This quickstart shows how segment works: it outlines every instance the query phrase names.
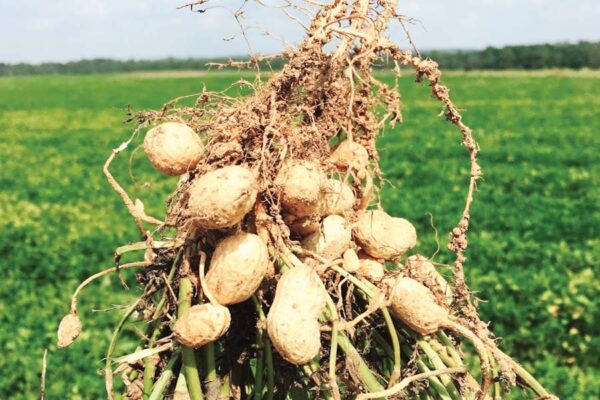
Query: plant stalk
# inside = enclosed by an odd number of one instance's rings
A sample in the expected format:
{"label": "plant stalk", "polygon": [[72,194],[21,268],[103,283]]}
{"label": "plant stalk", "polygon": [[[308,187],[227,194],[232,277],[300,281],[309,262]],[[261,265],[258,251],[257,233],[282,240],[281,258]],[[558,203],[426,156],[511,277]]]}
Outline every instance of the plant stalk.
{"label": "plant stalk", "polygon": [[217,375],[216,365],[215,358],[215,346],[213,342],[207,344],[203,347],[201,352],[206,376],[204,381],[207,399],[214,399],[218,397],[218,393],[220,389],[220,381]]}
{"label": "plant stalk", "polygon": [[182,371],[181,371],[178,376],[177,382],[176,383],[174,395],[172,400],[189,400],[190,396],[187,387],[187,383],[185,379],[185,376]]}
{"label": "plant stalk", "polygon": [[[183,363],[182,367],[186,380],[187,385],[191,400],[203,400],[203,396],[202,389],[195,357],[194,349],[186,346],[182,346],[182,355]],[[178,309],[178,317],[181,318],[191,307],[191,302],[193,294],[193,285],[191,280],[189,277],[185,277],[180,280],[179,288]]]}
{"label": "plant stalk", "polygon": [[384,306],[381,308],[392,342],[393,354],[394,366],[392,370],[388,384],[388,388],[392,387],[401,376],[401,353],[399,341],[398,334],[395,328],[393,321],[389,312],[388,308]]}
{"label": "plant stalk", "polygon": [[117,325],[113,333],[107,352],[105,363],[105,383],[107,395],[110,400],[114,399],[113,389],[112,374],[112,355],[114,352],[118,338],[123,327],[126,322],[133,313],[140,302],[143,298],[143,296],[135,301],[127,310]]}
{"label": "plant stalk", "polygon": [[328,304],[331,316],[330,319],[332,324],[331,341],[329,360],[329,384],[334,400],[340,400],[340,394],[339,387],[337,383],[336,373],[338,340],[339,326],[339,318],[336,306],[330,298],[328,298]]}
{"label": "plant stalk", "polygon": [[[433,366],[437,370],[442,370],[447,368],[438,354],[431,346],[428,342],[422,339],[417,342],[420,348],[423,350]],[[443,383],[447,390],[453,400],[463,400],[462,396],[454,384],[451,378],[446,375],[441,375],[439,378]]]}
{"label": "plant stalk", "polygon": [[[148,327],[148,332],[151,332],[147,347],[152,347],[156,341],[161,331],[161,327],[158,319],[161,315],[166,304],[168,294],[166,286],[162,291],[161,296],[152,317],[152,319]],[[145,361],[143,378],[144,400],[148,400],[154,384],[154,380],[156,372],[156,365],[153,360],[150,358]],[[178,252],[174,260],[168,275],[166,284],[170,284],[174,277],[184,251],[183,246]]]}
{"label": "plant stalk", "polygon": [[[273,400],[274,392],[274,376],[273,355],[272,346],[268,336],[261,332],[259,334],[262,339],[262,343],[264,362],[266,365],[267,391],[266,396],[268,400]],[[254,296],[253,294],[252,299],[258,314],[259,319],[263,327],[266,323],[266,316],[258,299],[255,294]]]}
{"label": "plant stalk", "polygon": [[160,376],[155,383],[154,388],[152,392],[149,397],[149,400],[161,400],[165,391],[169,385],[174,375],[174,367],[179,358],[179,354],[175,354],[167,364],[163,370]]}

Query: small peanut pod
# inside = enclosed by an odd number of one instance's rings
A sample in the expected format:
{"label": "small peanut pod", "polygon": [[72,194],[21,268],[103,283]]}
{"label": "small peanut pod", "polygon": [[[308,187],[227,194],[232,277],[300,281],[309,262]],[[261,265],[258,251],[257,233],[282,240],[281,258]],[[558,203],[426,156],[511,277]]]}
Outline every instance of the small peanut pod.
{"label": "small peanut pod", "polygon": [[148,131],[144,139],[144,150],[154,168],[163,173],[172,176],[179,176],[194,168],[203,157],[204,146],[200,138],[195,131],[185,124],[176,122],[166,122],[155,127]]}
{"label": "small peanut pod", "polygon": [[416,244],[417,236],[414,226],[408,221],[404,219],[392,217],[385,212],[380,210],[361,211],[354,227],[354,236],[356,241],[366,253],[375,258],[379,259],[392,260],[401,256]]}
{"label": "small peanut pod", "polygon": [[321,190],[324,180],[324,176],[319,165],[314,162],[299,160],[285,162],[277,176],[275,184],[279,187],[281,203],[285,210],[298,217],[302,217],[319,213]]}
{"label": "small peanut pod", "polygon": [[227,238],[220,242],[214,252],[210,263],[210,267],[205,279],[208,288],[218,303],[224,305],[240,303],[250,298],[260,285],[269,268],[269,256],[267,247],[258,235],[247,233],[238,233]]}
{"label": "small peanut pod", "polygon": [[274,346],[281,356],[289,362],[296,365],[306,364],[318,354],[321,348],[320,335],[320,329],[318,321],[320,314],[326,305],[327,292],[318,275],[309,266],[299,265],[285,272],[281,277],[277,285],[275,297],[267,317],[267,331]]}
{"label": "small peanut pod", "polygon": [[255,203],[258,191],[256,179],[252,171],[242,166],[228,166],[207,173],[194,181],[189,189],[188,209],[198,226],[205,229],[219,229],[233,226],[241,221],[252,208]]}
{"label": "small peanut pod", "polygon": [[356,272],[357,274],[366,278],[370,281],[375,283],[379,282],[384,278],[386,270],[385,266],[380,262],[361,251],[358,255],[359,261],[359,268]]}
{"label": "small peanut pod", "polygon": [[193,306],[176,321],[173,327],[173,332],[178,342],[186,346],[196,348],[215,341],[221,337],[228,329],[231,321],[231,317],[228,308],[220,305],[207,303]]}
{"label": "small peanut pod", "polygon": [[57,346],[60,348],[66,347],[70,345],[77,339],[80,334],[82,330],[82,325],[80,320],[78,316],[73,313],[69,313],[62,319],[59,325],[57,333]]}
{"label": "small peanut pod", "polygon": [[302,242],[302,246],[306,249],[314,252],[325,258],[332,260],[339,257],[350,247],[351,239],[351,228],[347,221],[342,217],[338,215],[331,215],[323,219],[321,228],[319,232],[315,232],[306,237]]}
{"label": "small peanut pod", "polygon": [[358,256],[352,248],[348,248],[343,254],[343,263],[342,265],[345,270],[352,273],[358,271],[360,268],[360,260]]}

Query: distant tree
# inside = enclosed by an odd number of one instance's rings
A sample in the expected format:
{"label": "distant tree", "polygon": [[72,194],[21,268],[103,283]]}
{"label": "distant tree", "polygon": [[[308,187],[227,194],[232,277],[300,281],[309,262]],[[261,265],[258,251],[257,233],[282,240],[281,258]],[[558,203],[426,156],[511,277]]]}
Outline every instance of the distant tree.
{"label": "distant tree", "polygon": [[[576,69],[585,67],[592,68],[600,68],[600,42],[587,42],[583,41],[575,44],[565,43],[519,46],[509,46],[501,48],[488,47],[483,50],[438,51],[434,50],[425,52],[423,56],[428,56],[438,61],[444,69],[511,69],[572,68]],[[116,60],[97,58],[64,63],[20,64],[0,63],[0,76],[21,75],[113,73],[124,72],[170,70],[201,70],[206,69],[206,62],[228,63],[229,58],[207,59],[195,59],[191,58],[183,59],[170,58],[155,60]],[[273,60],[261,61],[259,65],[262,70],[279,69],[284,65],[284,58],[278,58]],[[234,60],[245,60],[239,57]]]}

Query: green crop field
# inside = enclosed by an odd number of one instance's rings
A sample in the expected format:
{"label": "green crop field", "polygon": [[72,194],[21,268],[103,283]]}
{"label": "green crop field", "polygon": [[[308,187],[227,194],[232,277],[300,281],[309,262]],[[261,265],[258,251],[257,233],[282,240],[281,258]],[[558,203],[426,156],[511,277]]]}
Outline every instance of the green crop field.
{"label": "green crop field", "polygon": [[[112,264],[114,247],[139,239],[134,225],[119,197],[107,185],[101,171],[104,160],[129,134],[133,127],[124,123],[128,103],[136,110],[155,108],[174,96],[201,91],[204,84],[215,91],[226,87],[236,75],[215,73],[206,75],[158,74],[0,78],[0,350],[0,399],[30,399],[37,398],[43,348],[49,349],[46,391],[49,399],[103,399],[102,360],[121,309],[138,293],[132,271],[124,271],[131,289],[125,290],[114,275],[97,282],[84,291],[79,307],[85,329],[79,340],[69,349],[56,350],[55,331],[60,318],[68,311],[70,295],[81,279]],[[477,291],[483,319],[494,321],[491,327],[503,340],[504,348],[533,371],[543,384],[565,399],[600,399],[600,187],[600,76],[592,74],[471,74],[450,74],[445,80],[481,145],[480,159],[484,172],[473,209],[467,275],[472,289]],[[415,84],[409,73],[400,82],[404,104],[404,125],[385,131],[379,143],[382,166],[390,183],[383,195],[383,206],[394,214],[413,221],[420,235],[417,251],[431,256],[437,248],[429,212],[439,233],[441,249],[435,260],[449,263],[452,259],[446,248],[447,234],[462,212],[469,170],[468,158],[459,133],[437,115],[440,109],[425,86]],[[159,216],[165,211],[164,200],[177,181],[154,172],[140,150],[132,152],[141,142],[139,137],[129,151],[112,165],[116,176],[133,196],[143,200],[149,214]],[[133,350],[124,343],[117,350],[118,355]],[[128,328],[125,333],[134,339],[138,332]]]}

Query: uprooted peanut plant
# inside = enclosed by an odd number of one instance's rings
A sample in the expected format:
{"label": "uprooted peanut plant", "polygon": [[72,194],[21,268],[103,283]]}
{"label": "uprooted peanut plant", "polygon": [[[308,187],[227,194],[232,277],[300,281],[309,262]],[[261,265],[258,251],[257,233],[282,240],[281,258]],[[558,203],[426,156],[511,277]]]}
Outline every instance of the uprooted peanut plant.
{"label": "uprooted peanut plant", "polygon": [[[389,21],[399,20],[395,1],[337,0],[325,5],[308,0],[288,7],[313,14],[304,41],[281,55],[288,60],[282,70],[252,82],[241,80],[235,84],[252,90],[248,95],[234,98],[221,91],[196,93],[194,106],[183,106],[178,97],[159,110],[134,114],[139,125],[131,139],[112,152],[103,169],[110,183],[125,202],[144,240],[117,249],[116,265],[89,278],[75,291],[70,312],[61,322],[58,333],[59,347],[69,346],[83,329],[77,313],[77,298],[82,288],[97,277],[137,267],[144,294],[127,309],[115,330],[105,361],[106,390],[110,399],[114,398],[114,377],[123,378],[126,398],[134,399],[248,399],[373,399],[406,397],[424,399],[497,399],[509,396],[510,386],[519,385],[526,396],[553,397],[526,371],[498,348],[496,339],[480,319],[463,274],[471,203],[480,171],[477,161],[478,146],[449,96],[436,63],[400,49],[385,36]],[[449,249],[456,253],[451,280],[441,275],[433,261],[411,251],[417,243],[417,230],[408,220],[387,214],[379,205],[379,194],[384,182],[375,143],[384,126],[401,122],[399,91],[377,80],[371,69],[380,59],[392,64],[397,75],[402,65],[414,68],[417,82],[427,81],[447,120],[459,129],[470,158],[470,176],[464,212],[450,235]],[[138,135],[147,130],[143,142],[146,155],[157,171],[181,178],[167,202],[169,211],[161,219],[146,215],[141,200],[132,201],[109,171],[110,164]],[[136,352],[115,359],[113,353],[121,330],[131,317],[143,320],[146,328]],[[145,250],[143,261],[118,265],[119,255],[132,250]]]}

